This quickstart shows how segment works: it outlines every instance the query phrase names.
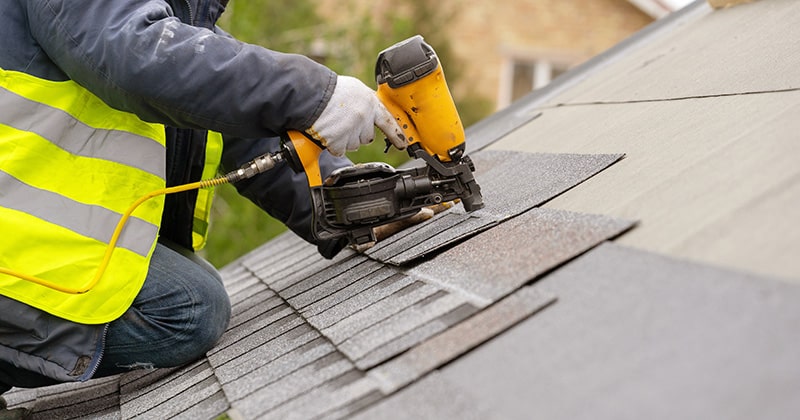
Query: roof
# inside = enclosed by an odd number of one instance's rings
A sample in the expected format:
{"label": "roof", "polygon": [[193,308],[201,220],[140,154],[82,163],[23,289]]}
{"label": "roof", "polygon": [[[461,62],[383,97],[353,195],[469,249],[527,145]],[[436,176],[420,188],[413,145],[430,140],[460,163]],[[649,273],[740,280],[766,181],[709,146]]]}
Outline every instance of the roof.
{"label": "roof", "polygon": [[800,409],[800,359],[793,333],[799,321],[800,231],[793,211],[800,203],[797,112],[800,105],[800,53],[793,47],[800,31],[800,6],[792,0],[764,0],[717,11],[700,2],[662,20],[540,90],[468,129],[468,145],[488,207],[468,215],[458,206],[375,247],[364,255],[348,250],[330,261],[318,257],[313,247],[286,233],[221,270],[234,307],[230,328],[206,358],[183,368],[133,372],[122,376],[32,390],[13,390],[8,402],[31,407],[40,417],[211,418],[224,414],[232,418],[530,418],[533,414],[546,418],[787,418]]}

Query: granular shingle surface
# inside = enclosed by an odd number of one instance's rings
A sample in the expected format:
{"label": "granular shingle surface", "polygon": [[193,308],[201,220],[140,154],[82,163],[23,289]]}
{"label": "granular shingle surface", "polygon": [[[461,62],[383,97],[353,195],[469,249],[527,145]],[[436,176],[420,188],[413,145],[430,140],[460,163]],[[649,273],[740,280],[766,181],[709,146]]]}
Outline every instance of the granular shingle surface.
{"label": "granular shingle surface", "polygon": [[520,324],[503,335],[450,364],[441,371],[447,381],[458,384],[469,395],[478,395],[498,417],[506,419],[529,419],[532,407],[541,418],[558,419],[680,418],[779,419],[794,418],[800,409],[797,391],[800,387],[800,354],[797,350],[796,326],[800,324],[800,287],[780,280],[679,260],[607,242],[538,281],[533,287],[557,294],[559,302]]}
{"label": "granular shingle surface", "polygon": [[467,420],[485,420],[500,419],[492,416],[491,412],[482,407],[480,400],[467,395],[455,384],[449,383],[436,373],[432,373],[419,381],[415,386],[399,391],[394,398],[387,399],[354,416],[352,420],[389,419],[405,420],[411,418],[425,420],[454,419]]}
{"label": "granular shingle surface", "polygon": [[448,250],[429,261],[423,262],[409,271],[424,278],[434,278],[445,283],[450,287],[464,290],[468,293],[489,301],[493,301],[513,291],[533,278],[550,270],[593,247],[604,240],[618,236],[634,226],[634,222],[597,215],[581,214],[549,209],[533,209]]}

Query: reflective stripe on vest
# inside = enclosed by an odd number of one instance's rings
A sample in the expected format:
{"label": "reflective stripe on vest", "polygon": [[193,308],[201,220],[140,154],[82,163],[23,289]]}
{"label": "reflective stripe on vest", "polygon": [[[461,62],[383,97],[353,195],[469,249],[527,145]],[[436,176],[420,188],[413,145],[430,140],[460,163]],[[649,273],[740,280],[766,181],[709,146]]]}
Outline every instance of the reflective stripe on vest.
{"label": "reflective stripe on vest", "polygon": [[[195,251],[202,249],[206,244],[209,227],[209,223],[214,191],[213,187],[199,189],[198,192],[194,212],[192,234],[192,246]],[[201,179],[205,180],[215,178],[221,159],[223,143],[222,134],[214,132],[208,132],[206,144],[204,169],[203,170]]]}
{"label": "reflective stripe on vest", "polygon": [[[0,231],[4,232],[0,246],[0,266],[70,287],[86,284],[94,275],[121,215],[139,197],[165,186],[165,143],[163,126],[143,122],[134,115],[112,109],[95,96],[72,81],[58,82],[44,80],[22,73],[0,69]],[[123,231],[104,276],[92,290],[80,295],[65,294],[31,282],[0,274],[0,293],[63,318],[83,323],[104,323],[119,317],[130,305],[142,286],[155,245],[163,208],[163,195],[143,203],[134,213]]]}

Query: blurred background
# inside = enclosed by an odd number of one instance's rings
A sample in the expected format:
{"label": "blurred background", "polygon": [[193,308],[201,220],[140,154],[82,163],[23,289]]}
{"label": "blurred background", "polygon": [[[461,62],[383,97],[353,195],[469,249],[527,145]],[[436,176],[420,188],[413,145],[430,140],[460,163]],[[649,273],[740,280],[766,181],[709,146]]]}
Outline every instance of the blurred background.
{"label": "blurred background", "polygon": [[[306,55],[322,63],[339,73],[357,77],[375,89],[374,68],[377,55],[382,49],[418,33],[435,49],[442,62],[447,79],[465,128],[546,84],[571,68],[602,52],[652,22],[685,5],[689,0],[508,0],[497,2],[473,0],[393,0],[231,0],[219,23],[221,27],[241,40],[275,50]],[[213,207],[211,235],[202,255],[220,268],[286,230],[284,226],[239,195],[231,185],[218,187]],[[376,136],[377,141],[348,155],[354,162],[385,161],[397,167],[409,158],[405,153],[394,150],[384,155],[382,136]]]}

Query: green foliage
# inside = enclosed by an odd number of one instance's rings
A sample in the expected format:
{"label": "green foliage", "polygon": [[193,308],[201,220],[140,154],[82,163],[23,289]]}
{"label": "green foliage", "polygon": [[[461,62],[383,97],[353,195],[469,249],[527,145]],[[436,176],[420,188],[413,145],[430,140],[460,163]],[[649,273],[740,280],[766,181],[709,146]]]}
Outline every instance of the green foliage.
{"label": "green foliage", "polygon": [[229,3],[219,23],[220,27],[226,28],[232,35],[245,42],[261,45],[280,51],[289,51],[308,47],[302,42],[308,38],[305,33],[314,31],[314,28],[322,22],[316,13],[316,8],[313,2],[306,0],[234,0]]}
{"label": "green foliage", "polygon": [[[421,34],[435,49],[443,65],[450,87],[462,81],[462,64],[455,61],[443,24],[452,20],[456,9],[446,9],[439,3],[426,0],[400,0],[384,16],[374,16],[368,9],[343,25],[336,22],[323,22],[316,12],[316,3],[310,0],[235,0],[230,2],[219,25],[242,41],[258,44],[276,50],[303,54],[319,60],[338,73],[357,77],[374,88],[374,68],[376,55],[386,47],[416,34]],[[221,267],[255,248],[286,229],[283,225],[269,216],[249,201],[239,196],[234,187],[226,185],[218,188],[212,212],[212,231],[203,255],[217,267]],[[383,153],[384,145],[382,133],[376,132],[376,142],[347,155],[354,162],[384,161],[396,167],[409,159],[406,153],[393,149],[387,154]],[[454,98],[465,127],[491,113],[491,101],[475,97]],[[340,7],[355,10],[347,0],[341,0]]]}

